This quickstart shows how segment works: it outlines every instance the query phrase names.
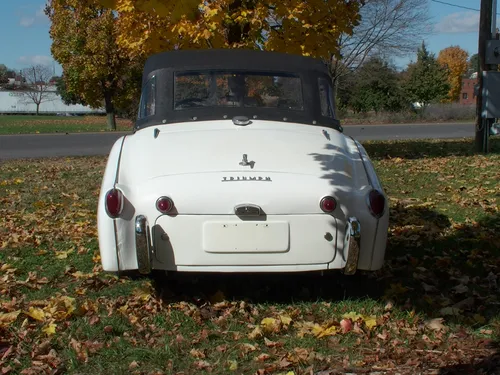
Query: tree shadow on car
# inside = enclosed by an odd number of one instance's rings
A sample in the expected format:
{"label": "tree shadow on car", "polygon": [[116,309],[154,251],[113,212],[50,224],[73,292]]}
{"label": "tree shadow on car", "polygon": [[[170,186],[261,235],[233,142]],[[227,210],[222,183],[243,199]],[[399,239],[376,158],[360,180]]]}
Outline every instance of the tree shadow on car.
{"label": "tree shadow on car", "polygon": [[[375,160],[391,158],[415,159],[447,157],[454,156],[471,156],[476,154],[474,141],[471,137],[467,139],[427,140],[408,140],[386,141],[365,141],[361,142],[366,150],[371,159]],[[497,136],[490,139],[490,153],[500,153],[500,137]]]}

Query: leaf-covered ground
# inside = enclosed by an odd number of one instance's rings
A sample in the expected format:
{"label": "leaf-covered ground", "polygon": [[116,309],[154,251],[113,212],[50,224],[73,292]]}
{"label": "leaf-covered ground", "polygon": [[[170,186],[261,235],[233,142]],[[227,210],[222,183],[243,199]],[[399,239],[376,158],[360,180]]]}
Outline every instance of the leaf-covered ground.
{"label": "leaf-covered ground", "polygon": [[[38,116],[32,115],[0,115],[0,134],[23,134],[54,133],[68,133],[91,132],[96,132],[107,131],[106,116],[54,116],[42,115]],[[117,130],[128,131],[132,130],[132,125],[129,120],[121,119],[117,119]]]}
{"label": "leaf-covered ground", "polygon": [[378,273],[344,278],[337,274],[259,275],[181,275],[177,277],[156,275],[150,279],[101,273],[97,240],[95,208],[106,158],[63,158],[48,160],[10,161],[0,166],[0,374],[209,374],[394,374],[493,374],[500,369],[500,356],[497,345],[500,334],[500,296],[498,275],[500,270],[500,141],[493,138],[493,152],[486,156],[472,154],[470,141],[365,143],[391,200],[391,220],[386,266]]}

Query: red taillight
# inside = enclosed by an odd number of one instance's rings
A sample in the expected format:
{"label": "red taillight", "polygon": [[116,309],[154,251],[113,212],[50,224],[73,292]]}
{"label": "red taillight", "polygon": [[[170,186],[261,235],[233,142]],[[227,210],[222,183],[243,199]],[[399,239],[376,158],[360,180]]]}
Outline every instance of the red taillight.
{"label": "red taillight", "polygon": [[383,194],[377,190],[371,190],[368,197],[370,211],[374,217],[380,218],[384,213],[385,209],[385,198]]}
{"label": "red taillight", "polygon": [[105,206],[107,214],[112,218],[116,218],[121,214],[123,207],[123,195],[121,191],[117,189],[111,189],[106,193],[105,200]]}
{"label": "red taillight", "polygon": [[329,213],[334,211],[337,205],[337,204],[336,200],[333,197],[327,196],[323,198],[322,199],[320,203],[320,207],[324,212]]}
{"label": "red taillight", "polygon": [[173,201],[168,197],[163,196],[163,197],[158,198],[157,202],[156,203],[156,207],[160,212],[164,214],[168,213],[173,210],[174,205]]}

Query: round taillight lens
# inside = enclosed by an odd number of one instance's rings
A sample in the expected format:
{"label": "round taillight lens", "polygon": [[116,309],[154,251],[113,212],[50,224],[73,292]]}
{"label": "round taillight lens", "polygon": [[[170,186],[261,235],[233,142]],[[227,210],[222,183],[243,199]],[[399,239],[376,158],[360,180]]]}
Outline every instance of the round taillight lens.
{"label": "round taillight lens", "polygon": [[121,214],[123,207],[123,195],[121,191],[117,189],[111,189],[106,193],[105,198],[105,206],[107,214],[112,218],[116,218]]}
{"label": "round taillight lens", "polygon": [[157,202],[156,203],[156,207],[161,213],[165,214],[169,212],[173,209],[174,205],[173,201],[168,197],[163,196],[163,197],[158,198]]}
{"label": "round taillight lens", "polygon": [[378,218],[379,218],[384,214],[386,201],[384,195],[380,192],[377,190],[371,190],[368,197],[369,201],[369,205],[370,211],[372,215]]}
{"label": "round taillight lens", "polygon": [[337,205],[337,204],[336,200],[333,197],[327,196],[323,198],[322,199],[320,203],[320,207],[324,212],[329,213],[334,211]]}

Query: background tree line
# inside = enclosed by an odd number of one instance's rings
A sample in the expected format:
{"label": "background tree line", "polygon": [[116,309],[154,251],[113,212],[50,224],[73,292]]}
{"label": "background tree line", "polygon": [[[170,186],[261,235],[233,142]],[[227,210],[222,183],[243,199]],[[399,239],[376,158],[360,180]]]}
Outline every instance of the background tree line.
{"label": "background tree line", "polygon": [[341,77],[338,82],[337,102],[338,108],[342,111],[350,110],[355,113],[380,112],[398,112],[418,108],[424,109],[433,103],[452,103],[459,102],[463,79],[468,78],[478,69],[478,60],[477,55],[473,55],[469,58],[468,53],[457,46],[453,46],[443,49],[437,57],[427,49],[423,42],[417,52],[416,61],[412,62],[403,70],[399,71],[391,64],[389,59],[379,55],[370,57],[358,67]]}
{"label": "background tree line", "polygon": [[322,59],[329,66],[340,107],[358,112],[379,111],[400,111],[417,102],[425,106],[436,101],[455,100],[458,80],[449,78],[462,68],[464,64],[452,64],[453,58],[437,58],[422,45],[418,51],[417,60],[400,73],[392,66],[390,58],[407,56],[415,53],[421,41],[431,29],[427,2],[415,0],[285,0],[278,2],[270,0],[216,0],[209,2],[193,0],[49,0],[45,11],[51,21],[52,55],[63,67],[63,74],[57,83],[58,91],[68,104],[79,103],[107,109],[109,128],[115,129],[115,114],[135,118],[140,93],[142,65],[150,55],[164,50],[202,48],[252,48],[302,54]]}

